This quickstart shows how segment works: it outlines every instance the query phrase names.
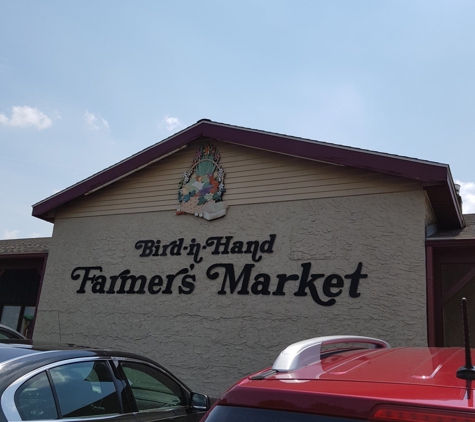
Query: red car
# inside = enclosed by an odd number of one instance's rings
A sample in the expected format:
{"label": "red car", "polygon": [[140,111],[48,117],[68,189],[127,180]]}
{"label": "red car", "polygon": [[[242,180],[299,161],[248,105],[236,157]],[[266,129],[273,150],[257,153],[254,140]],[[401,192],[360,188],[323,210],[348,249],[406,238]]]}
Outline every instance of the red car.
{"label": "red car", "polygon": [[234,385],[218,400],[202,420],[208,422],[283,422],[306,421],[345,422],[351,420],[365,420],[379,422],[475,422],[474,390],[471,379],[475,379],[475,370],[471,365],[471,349],[414,347],[391,348],[385,341],[366,337],[350,336],[333,336],[311,339],[296,343],[285,349],[279,356],[272,367],[245,378]]}

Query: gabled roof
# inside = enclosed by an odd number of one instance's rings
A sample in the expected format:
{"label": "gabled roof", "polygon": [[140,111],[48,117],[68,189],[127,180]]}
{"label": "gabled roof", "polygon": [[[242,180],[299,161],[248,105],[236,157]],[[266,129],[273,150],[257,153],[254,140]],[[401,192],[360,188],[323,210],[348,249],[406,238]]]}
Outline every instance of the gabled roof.
{"label": "gabled roof", "polygon": [[449,165],[338,145],[224,124],[204,119],[168,138],[68,188],[34,205],[32,215],[47,221],[55,221],[48,213],[70,201],[104,187],[185,147],[191,142],[203,138],[211,138],[239,145],[310,160],[374,171],[419,181],[427,192],[441,228],[462,228],[464,224],[461,207],[452,177]]}

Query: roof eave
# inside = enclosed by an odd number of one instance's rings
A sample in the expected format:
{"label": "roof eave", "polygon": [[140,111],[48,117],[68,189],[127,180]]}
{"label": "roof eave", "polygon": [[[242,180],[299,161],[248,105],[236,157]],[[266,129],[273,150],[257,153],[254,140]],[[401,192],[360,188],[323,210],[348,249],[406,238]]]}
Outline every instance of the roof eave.
{"label": "roof eave", "polygon": [[195,124],[168,138],[65,190],[34,205],[32,215],[50,222],[54,221],[50,211],[72,200],[105,186],[158,160],[182,148],[191,142],[201,137],[212,138],[239,145],[306,159],[368,170],[393,175],[418,181],[424,186],[430,199],[435,201],[434,211],[447,227],[464,227],[464,221],[448,165],[358,149],[245,128],[204,120],[200,120]]}
{"label": "roof eave", "polygon": [[423,186],[429,198],[437,218],[437,223],[440,229],[460,229],[465,227],[465,223],[461,203],[450,172],[450,170],[447,166],[446,182],[434,183],[425,183]]}
{"label": "roof eave", "polygon": [[46,221],[52,222],[55,220],[47,214],[54,209],[70,201],[107,185],[148,165],[159,158],[165,157],[201,136],[201,129],[198,123],[122,161],[48,198],[33,205],[32,215]]}

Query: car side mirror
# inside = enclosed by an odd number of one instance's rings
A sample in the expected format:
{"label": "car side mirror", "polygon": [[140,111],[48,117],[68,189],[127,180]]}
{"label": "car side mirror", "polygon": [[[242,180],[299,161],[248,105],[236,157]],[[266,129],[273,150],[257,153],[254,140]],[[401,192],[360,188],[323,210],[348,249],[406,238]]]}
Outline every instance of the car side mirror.
{"label": "car side mirror", "polygon": [[198,410],[208,410],[210,407],[210,400],[208,396],[203,394],[196,393],[192,393],[191,397],[191,401],[192,407]]}

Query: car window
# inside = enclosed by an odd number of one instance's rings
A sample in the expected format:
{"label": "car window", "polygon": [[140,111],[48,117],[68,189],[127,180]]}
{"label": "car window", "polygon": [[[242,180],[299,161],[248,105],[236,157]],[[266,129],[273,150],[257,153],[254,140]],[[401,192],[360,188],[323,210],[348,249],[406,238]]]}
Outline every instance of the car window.
{"label": "car window", "polygon": [[11,331],[7,329],[0,327],[0,339],[20,339],[24,337],[21,334],[14,331]]}
{"label": "car window", "polygon": [[109,367],[106,361],[97,361],[79,362],[60,366],[50,369],[50,372],[58,400],[60,410],[63,418],[68,418],[85,417],[116,414],[121,412],[120,404],[117,393]]}
{"label": "car window", "polygon": [[182,388],[175,381],[159,370],[148,365],[134,362],[122,362],[121,366],[126,376],[136,402],[139,411],[146,411],[184,406],[186,402]]}
{"label": "car window", "polygon": [[52,391],[48,378],[45,372],[41,372],[22,384],[15,394],[15,404],[22,420],[27,421],[51,419],[57,419],[58,416]]}

